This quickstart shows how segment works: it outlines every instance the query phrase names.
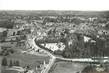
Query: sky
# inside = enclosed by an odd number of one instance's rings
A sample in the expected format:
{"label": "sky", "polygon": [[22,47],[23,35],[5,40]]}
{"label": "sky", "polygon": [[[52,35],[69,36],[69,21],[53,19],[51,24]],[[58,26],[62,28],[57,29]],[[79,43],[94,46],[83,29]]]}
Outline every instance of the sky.
{"label": "sky", "polygon": [[74,10],[89,11],[104,11],[109,10],[109,0],[0,0],[0,10]]}

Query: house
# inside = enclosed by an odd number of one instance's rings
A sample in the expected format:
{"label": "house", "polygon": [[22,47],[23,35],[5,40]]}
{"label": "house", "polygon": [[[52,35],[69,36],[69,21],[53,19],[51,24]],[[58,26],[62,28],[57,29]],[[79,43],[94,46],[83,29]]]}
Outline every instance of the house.
{"label": "house", "polygon": [[0,32],[6,31],[8,29],[4,28],[0,28]]}
{"label": "house", "polygon": [[7,36],[15,36],[17,34],[18,30],[16,29],[8,29],[8,33]]}
{"label": "house", "polygon": [[84,42],[89,42],[90,40],[91,43],[95,43],[96,41],[89,37],[85,36],[84,37]]}
{"label": "house", "polygon": [[40,62],[39,65],[36,66],[36,71],[40,73],[41,72],[45,69],[48,64],[44,61],[42,62]]}
{"label": "house", "polygon": [[28,70],[28,72],[26,73],[34,73],[36,72],[32,69],[33,70]]}
{"label": "house", "polygon": [[16,41],[16,37],[9,37],[4,40],[6,41]]}
{"label": "house", "polygon": [[61,43],[52,43],[40,44],[42,45],[49,49],[53,51],[59,50],[63,51],[61,50],[64,50],[65,46],[64,44],[60,42]]}
{"label": "house", "polygon": [[91,40],[91,38],[86,36],[84,36],[84,42],[89,42],[87,41]]}
{"label": "house", "polygon": [[53,24],[53,22],[48,22],[44,25],[48,26],[52,26]]}
{"label": "house", "polygon": [[102,29],[98,31],[98,34],[101,35],[109,35],[109,31],[107,30]]}

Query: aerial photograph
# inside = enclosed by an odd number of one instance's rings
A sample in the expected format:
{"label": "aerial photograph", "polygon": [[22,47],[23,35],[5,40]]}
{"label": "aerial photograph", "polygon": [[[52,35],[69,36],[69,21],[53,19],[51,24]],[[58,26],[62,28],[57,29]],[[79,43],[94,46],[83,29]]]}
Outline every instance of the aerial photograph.
{"label": "aerial photograph", "polygon": [[109,11],[70,11],[46,10],[17,10],[1,10],[0,13],[0,73],[109,73]]}

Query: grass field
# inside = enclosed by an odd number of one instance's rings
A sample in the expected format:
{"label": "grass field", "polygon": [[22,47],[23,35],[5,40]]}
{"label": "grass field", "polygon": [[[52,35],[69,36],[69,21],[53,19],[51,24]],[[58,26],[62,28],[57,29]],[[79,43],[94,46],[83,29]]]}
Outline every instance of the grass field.
{"label": "grass field", "polygon": [[53,70],[49,73],[74,73],[82,71],[87,65],[78,63],[64,62],[57,62],[55,68],[54,66],[54,70]]}
{"label": "grass field", "polygon": [[[7,58],[7,61],[9,66],[10,65],[10,62],[12,60],[14,64],[15,61],[19,61],[19,64],[21,67],[30,66],[30,68],[35,68],[36,66],[40,65],[40,63],[43,63],[44,60],[47,63],[49,62],[49,59],[50,57],[47,56],[40,56],[38,55],[38,56],[37,55],[30,55],[30,54],[21,54],[21,53],[15,53],[11,55],[6,57]],[[0,62],[2,62],[0,61]],[[1,60],[1,59],[0,59]]]}
{"label": "grass field", "polygon": [[[7,59],[8,66],[10,64],[10,60],[14,61],[12,62],[19,61],[19,64],[21,67],[30,66],[30,68],[34,69],[36,66],[40,65],[41,62],[42,64],[44,60],[46,63],[49,63],[49,58],[51,57],[47,56],[43,56],[35,55],[25,54],[17,53],[13,53],[15,54],[11,54],[11,55],[6,57]],[[8,70],[7,72],[7,70],[3,70],[1,68],[1,63],[3,56],[0,56],[0,70],[1,70],[3,71],[1,72],[0,73],[16,73],[18,72],[16,71],[12,71]]]}

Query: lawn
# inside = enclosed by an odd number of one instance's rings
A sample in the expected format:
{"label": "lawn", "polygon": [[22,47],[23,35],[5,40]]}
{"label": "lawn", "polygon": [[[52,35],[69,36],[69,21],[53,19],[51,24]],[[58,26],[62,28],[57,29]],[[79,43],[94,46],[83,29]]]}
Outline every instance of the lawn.
{"label": "lawn", "polygon": [[55,69],[50,72],[51,73],[74,73],[82,71],[87,65],[85,64],[76,63],[66,62],[57,62],[55,65],[55,67],[52,67]]}
{"label": "lawn", "polygon": [[38,62],[43,62],[44,60],[47,64],[49,61],[49,57],[47,56],[41,56],[37,55],[39,56],[34,55],[26,54],[14,53],[16,54],[12,54],[12,55],[7,57],[8,61],[8,65],[10,62],[10,60],[17,61],[17,59],[20,63],[20,66],[23,67],[29,65],[32,67],[34,67],[38,64],[40,63]]}

